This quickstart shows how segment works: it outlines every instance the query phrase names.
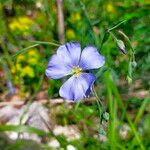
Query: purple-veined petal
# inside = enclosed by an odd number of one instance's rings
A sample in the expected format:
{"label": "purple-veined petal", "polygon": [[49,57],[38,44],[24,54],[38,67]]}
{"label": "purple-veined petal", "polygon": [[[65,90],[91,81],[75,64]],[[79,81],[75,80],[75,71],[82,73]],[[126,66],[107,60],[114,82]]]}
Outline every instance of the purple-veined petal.
{"label": "purple-veined petal", "polygon": [[72,67],[71,69],[71,67],[66,65],[62,60],[60,56],[55,54],[56,55],[53,55],[49,61],[47,68],[45,74],[46,72],[46,75],[48,78],[57,79],[61,78],[70,74],[71,74]]}
{"label": "purple-veined petal", "polygon": [[79,61],[79,66],[84,70],[95,69],[99,68],[103,66],[105,62],[105,57],[99,54],[96,47],[92,46],[88,46],[84,48],[81,54],[80,63]]}
{"label": "purple-veined petal", "polygon": [[59,47],[57,51],[57,55],[61,56],[61,57],[66,64],[71,66],[72,67],[76,66],[78,65],[81,53],[81,48],[80,43],[76,42],[69,42]]}
{"label": "purple-veined petal", "polygon": [[74,75],[67,80],[61,87],[59,91],[60,96],[66,99],[75,101],[80,100],[90,95],[92,86],[94,82],[96,79],[96,78],[93,74],[89,73],[82,73],[79,75]]}
{"label": "purple-veined petal", "polygon": [[70,74],[71,74],[72,68],[78,65],[80,57],[81,51],[80,43],[76,42],[69,42],[71,43],[67,43],[61,46],[57,49],[57,54],[53,55],[48,64],[48,66],[46,70],[46,75],[48,78],[57,79],[61,78]]}

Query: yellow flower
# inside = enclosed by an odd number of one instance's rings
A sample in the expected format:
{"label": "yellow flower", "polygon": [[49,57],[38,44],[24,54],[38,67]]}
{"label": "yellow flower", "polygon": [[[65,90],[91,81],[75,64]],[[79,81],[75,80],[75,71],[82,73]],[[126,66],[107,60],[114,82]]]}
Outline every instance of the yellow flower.
{"label": "yellow flower", "polygon": [[35,76],[33,68],[29,67],[31,66],[27,66],[23,68],[21,74],[22,77],[29,76],[27,77],[33,78]]}
{"label": "yellow flower", "polygon": [[14,20],[9,24],[9,28],[13,31],[15,30],[19,27],[19,23]]}
{"label": "yellow flower", "polygon": [[17,72],[22,70],[22,68],[21,64],[19,64],[17,63],[16,65],[11,68],[11,71],[13,74]]}
{"label": "yellow flower", "polygon": [[38,64],[38,59],[34,58],[30,58],[28,61],[29,64],[34,65]]}
{"label": "yellow flower", "polygon": [[25,61],[26,59],[25,55],[21,54],[19,56],[18,54],[17,61],[18,62]]}
{"label": "yellow flower", "polygon": [[22,68],[21,64],[16,63],[18,64],[16,64],[16,69],[17,71],[21,71],[22,69]]}
{"label": "yellow flower", "polygon": [[145,4],[150,4],[150,0],[146,0],[144,1],[140,1],[143,2]]}
{"label": "yellow flower", "polygon": [[13,76],[13,80],[15,85],[19,85],[20,83],[20,77],[18,75],[14,75],[16,76]]}
{"label": "yellow flower", "polygon": [[37,50],[36,49],[33,49],[29,50],[27,54],[28,56],[28,63],[32,65],[34,65],[38,63],[39,59],[39,54]]}
{"label": "yellow flower", "polygon": [[14,74],[16,71],[15,67],[14,66],[11,68],[11,72]]}
{"label": "yellow flower", "polygon": [[39,54],[36,49],[32,49],[28,51],[28,55],[32,57],[33,56],[39,56]]}
{"label": "yellow flower", "polygon": [[112,13],[116,12],[115,11],[114,7],[112,3],[108,3],[106,7],[107,12]]}
{"label": "yellow flower", "polygon": [[18,20],[20,24],[31,25],[33,23],[31,19],[30,18],[26,16],[21,16],[23,17],[19,17]]}
{"label": "yellow flower", "polygon": [[75,33],[73,29],[68,29],[66,32],[66,37],[70,40],[74,40],[75,38]]}
{"label": "yellow flower", "polygon": [[11,31],[17,31],[22,32],[25,36],[27,34],[31,26],[32,24],[33,26],[33,22],[29,17],[25,16],[21,16],[17,18],[13,18],[10,22],[9,25],[8,25]]}
{"label": "yellow flower", "polygon": [[72,23],[79,22],[81,19],[81,15],[78,13],[72,13],[70,17],[70,22]]}

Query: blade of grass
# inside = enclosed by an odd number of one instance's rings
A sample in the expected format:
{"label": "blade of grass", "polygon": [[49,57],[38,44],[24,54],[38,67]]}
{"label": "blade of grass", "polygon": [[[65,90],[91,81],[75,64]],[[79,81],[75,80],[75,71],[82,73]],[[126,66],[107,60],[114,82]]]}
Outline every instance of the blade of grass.
{"label": "blade of grass", "polygon": [[145,98],[140,108],[139,109],[139,110],[136,116],[134,121],[134,125],[136,125],[142,116],[146,107],[149,102],[150,104],[150,97],[146,97],[148,98]]}
{"label": "blade of grass", "polygon": [[0,125],[0,132],[11,132],[22,133],[26,133],[35,134],[39,136],[43,136],[50,137],[52,136],[56,138],[59,142],[61,145],[61,139],[58,138],[60,137],[57,137],[50,129],[49,132],[47,132],[37,128],[25,125]]}
{"label": "blade of grass", "polygon": [[32,133],[36,134],[40,136],[48,136],[52,134],[50,132],[46,132],[42,130],[29,126],[21,125],[0,125],[0,131],[2,132],[6,131],[10,131],[20,133],[21,132]]}
{"label": "blade of grass", "polygon": [[103,118],[103,114],[105,111],[105,109],[102,102],[101,101],[101,100],[97,94],[96,90],[95,89],[93,85],[92,92],[95,97],[96,97],[96,101],[98,109],[99,117],[99,137],[101,133],[102,134],[106,135],[105,131],[102,124]]}
{"label": "blade of grass", "polygon": [[60,46],[60,45],[52,42],[40,41],[31,41],[29,42],[34,43],[44,45],[49,45],[56,46]]}
{"label": "blade of grass", "polygon": [[77,109],[78,109],[81,102],[82,101],[77,101],[76,105],[75,106],[75,111],[77,111]]}
{"label": "blade of grass", "polygon": [[117,143],[116,146],[117,148],[118,146],[119,150],[128,150],[121,145]]}
{"label": "blade of grass", "polygon": [[37,44],[32,45],[17,51],[13,56],[12,54],[12,58],[14,58],[18,56],[20,54],[22,54],[26,52],[32,48],[36,47],[43,44],[46,45],[58,46],[60,45],[52,42],[36,41],[31,41],[29,42],[35,43]]}
{"label": "blade of grass", "polygon": [[17,51],[16,54],[15,54],[11,57],[14,58],[18,56],[20,54],[22,54],[26,52],[32,48],[39,46],[41,44],[35,44],[30,46]]}
{"label": "blade of grass", "polygon": [[135,127],[133,123],[132,122],[131,118],[130,117],[126,111],[126,109],[123,103],[117,88],[114,82],[112,81],[114,80],[110,80],[110,85],[114,94],[114,96],[115,96],[118,103],[118,107],[119,105],[125,114],[127,120],[131,128],[132,132],[133,132],[138,143],[141,149],[141,150],[145,150],[144,146],[138,134],[138,132],[137,132]]}
{"label": "blade of grass", "polygon": [[114,26],[111,28],[110,28],[107,30],[108,32],[113,30],[117,28],[122,24],[128,20],[124,20],[118,23]]}
{"label": "blade of grass", "polygon": [[105,79],[107,94],[109,108],[110,116],[109,122],[110,120],[109,130],[109,134],[110,146],[112,150],[115,150],[116,149],[115,144],[116,144],[115,127],[115,109],[116,109],[115,105],[115,101],[113,101],[112,88],[111,90],[110,79],[110,75],[108,71],[106,72],[105,73]]}

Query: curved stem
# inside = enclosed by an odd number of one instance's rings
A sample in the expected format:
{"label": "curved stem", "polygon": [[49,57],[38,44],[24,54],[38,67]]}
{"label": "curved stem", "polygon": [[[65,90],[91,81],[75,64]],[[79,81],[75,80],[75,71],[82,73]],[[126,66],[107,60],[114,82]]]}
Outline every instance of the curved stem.
{"label": "curved stem", "polygon": [[108,32],[113,30],[120,26],[122,24],[128,20],[124,20],[122,21],[113,27],[109,29],[108,28]]}
{"label": "curved stem", "polygon": [[102,116],[104,111],[104,107],[100,99],[97,94],[95,89],[94,86],[93,86],[92,90],[93,94],[96,98],[96,100],[98,108],[99,113],[100,125],[102,124]]}
{"label": "curved stem", "polygon": [[103,107],[103,105],[100,98],[98,96],[94,87],[94,85],[92,89],[92,90],[95,96],[99,102],[101,107]]}

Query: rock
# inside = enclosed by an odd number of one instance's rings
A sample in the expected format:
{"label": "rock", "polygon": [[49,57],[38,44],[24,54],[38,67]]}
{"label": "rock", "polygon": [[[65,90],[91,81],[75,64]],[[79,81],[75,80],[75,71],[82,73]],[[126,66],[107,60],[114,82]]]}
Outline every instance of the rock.
{"label": "rock", "polygon": [[[24,125],[26,125],[42,130],[46,132],[49,132],[50,128],[51,128],[50,119],[48,111],[49,110],[42,105],[42,104],[38,102],[35,102],[29,105],[30,104],[28,104],[19,109],[14,108],[13,106],[9,106],[3,107],[0,111],[0,120],[6,121],[7,119],[7,125],[19,125],[20,123]],[[20,139],[27,139],[27,140],[31,139],[37,142],[39,142],[43,141],[43,138],[38,136],[39,135],[34,134],[24,133],[20,133],[19,136]],[[7,132],[8,137],[11,139],[16,140],[18,137],[18,133],[14,132]]]}

